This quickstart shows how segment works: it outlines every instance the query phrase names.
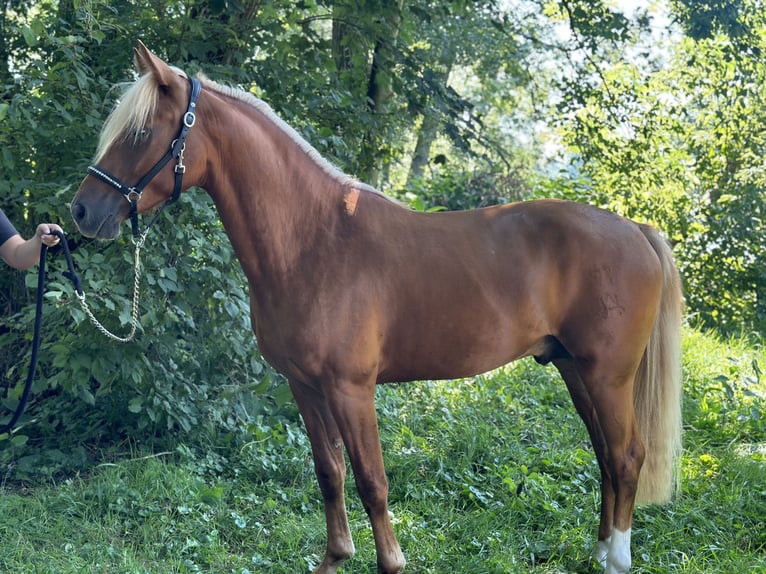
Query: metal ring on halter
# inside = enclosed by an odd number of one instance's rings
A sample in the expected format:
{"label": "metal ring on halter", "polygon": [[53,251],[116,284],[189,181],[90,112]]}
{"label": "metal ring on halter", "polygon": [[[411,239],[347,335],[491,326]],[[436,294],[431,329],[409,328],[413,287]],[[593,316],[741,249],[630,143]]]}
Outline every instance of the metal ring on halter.
{"label": "metal ring on halter", "polygon": [[196,115],[195,113],[191,111],[187,111],[184,116],[183,121],[184,125],[188,128],[190,128],[195,124],[196,120]]}
{"label": "metal ring on halter", "polygon": [[140,200],[142,193],[135,190],[135,188],[130,188],[124,197],[125,197],[128,202],[132,203],[137,202]]}

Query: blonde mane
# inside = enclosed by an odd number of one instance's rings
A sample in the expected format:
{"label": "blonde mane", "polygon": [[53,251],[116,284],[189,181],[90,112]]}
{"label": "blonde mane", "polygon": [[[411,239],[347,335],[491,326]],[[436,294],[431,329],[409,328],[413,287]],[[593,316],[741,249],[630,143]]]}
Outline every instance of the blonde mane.
{"label": "blonde mane", "polygon": [[[156,111],[159,89],[151,74],[145,74],[128,87],[107,119],[100,135],[95,162],[97,163],[111,146],[132,137],[138,139],[141,131]],[[253,107],[291,139],[322,171],[343,186],[351,186],[387,197],[376,189],[343,172],[326,159],[292,127],[279,117],[266,102],[243,90],[219,84],[199,73],[198,77],[205,88],[243,102]],[[186,74],[178,68],[172,67],[173,71],[186,78]]]}
{"label": "blonde mane", "polygon": [[[108,117],[101,132],[95,158],[95,163],[99,162],[110,147],[131,137],[137,139],[149,120],[155,113],[158,99],[159,87],[150,74],[141,75],[133,84],[125,84],[128,86]],[[174,72],[185,78],[186,74],[180,69],[173,67]]]}

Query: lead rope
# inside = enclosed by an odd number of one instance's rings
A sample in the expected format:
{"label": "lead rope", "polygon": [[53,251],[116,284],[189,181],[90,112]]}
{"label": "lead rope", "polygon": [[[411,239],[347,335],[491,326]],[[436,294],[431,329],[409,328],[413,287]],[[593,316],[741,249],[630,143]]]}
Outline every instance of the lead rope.
{"label": "lead rope", "polygon": [[93,325],[105,336],[114,341],[122,343],[129,343],[134,339],[138,324],[138,306],[140,291],[140,253],[145,241],[151,225],[145,229],[145,230],[136,242],[134,239],[135,248],[134,255],[134,283],[131,313],[131,327],[129,333],[125,336],[120,336],[113,333],[106,328],[95,316],[86,301],[84,292],[80,291],[76,291],[75,293],[83,310],[90,320]]}
{"label": "lead rope", "polygon": [[[36,299],[36,307],[30,365],[28,372],[26,381],[16,409],[12,415],[9,422],[0,426],[0,436],[9,435],[22,415],[28,401],[35,374],[38,358],[41,336],[41,325],[44,291],[46,275],[46,256],[48,249],[48,245],[42,244],[39,259],[38,283]],[[66,241],[61,233],[55,231],[51,232],[61,238],[62,242]]]}
{"label": "lead rope", "polygon": [[[83,310],[95,327],[106,337],[116,342],[125,343],[131,342],[135,336],[138,324],[138,304],[140,292],[140,252],[146,240],[149,230],[159,216],[167,202],[154,216],[144,231],[137,239],[132,238],[135,246],[134,257],[134,270],[135,274],[131,315],[131,327],[129,333],[125,336],[116,335],[107,329],[95,316],[86,301],[80,279],[76,272],[65,234],[57,231],[50,232],[59,237],[68,268],[63,275],[72,281],[76,295]],[[9,422],[0,426],[0,438],[7,434],[11,434],[26,407],[35,374],[40,343],[40,331],[44,290],[46,275],[45,266],[48,247],[44,243],[41,247],[39,266],[37,298],[31,361],[26,382],[18,405]]]}
{"label": "lead rope", "polygon": [[[50,232],[60,238],[68,269],[63,275],[71,280],[74,286],[75,293],[84,311],[96,328],[108,338],[121,343],[127,343],[133,340],[137,329],[138,321],[138,302],[140,290],[140,251],[146,239],[149,230],[149,226],[136,242],[134,238],[135,250],[135,259],[134,266],[135,274],[131,318],[131,330],[127,336],[121,337],[112,333],[99,322],[87,304],[80,280],[76,273],[66,237],[64,233],[56,231]],[[27,379],[16,409],[8,423],[0,425],[0,437],[11,433],[24,411],[29,397],[36,369],[41,336],[41,326],[43,299],[46,276],[46,255],[49,248],[43,243],[40,253],[36,307],[31,359]]]}

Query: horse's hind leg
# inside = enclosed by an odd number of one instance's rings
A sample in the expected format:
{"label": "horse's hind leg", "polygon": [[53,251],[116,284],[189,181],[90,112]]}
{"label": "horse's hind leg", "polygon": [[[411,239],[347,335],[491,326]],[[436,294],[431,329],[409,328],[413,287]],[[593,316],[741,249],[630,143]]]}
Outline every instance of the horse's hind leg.
{"label": "horse's hind leg", "polygon": [[296,383],[291,383],[291,389],[304,421],[312,447],[316,475],[323,498],[327,530],[327,545],[324,560],[315,571],[315,574],[335,574],[343,562],[353,556],[355,549],[349,528],[345,506],[344,491],[346,468],[341,435],[334,418],[323,396],[314,390]]}
{"label": "horse's hind leg", "polygon": [[630,538],[632,515],[639,474],[643,460],[644,452],[638,433],[633,407],[632,390],[632,380],[598,377],[592,368],[587,383],[582,377],[574,359],[566,358],[554,362],[565,380],[577,410],[587,427],[601,471],[601,516],[598,541],[593,555],[606,570],[607,574],[621,574],[628,571],[631,565]]}
{"label": "horse's hind leg", "polygon": [[554,359],[554,363],[566,383],[576,409],[586,426],[594,449],[600,470],[601,478],[601,505],[599,531],[597,544],[593,554],[596,560],[605,567],[613,525],[615,494],[607,465],[607,446],[589,395],[572,359]]}
{"label": "horse's hind leg", "polygon": [[594,378],[599,384],[591,389],[591,396],[607,446],[607,466],[615,493],[613,529],[607,559],[606,574],[622,574],[628,571],[631,565],[630,541],[633,510],[637,491],[639,474],[644,460],[645,451],[639,433],[633,405],[633,373],[628,380],[608,381],[604,379]]}

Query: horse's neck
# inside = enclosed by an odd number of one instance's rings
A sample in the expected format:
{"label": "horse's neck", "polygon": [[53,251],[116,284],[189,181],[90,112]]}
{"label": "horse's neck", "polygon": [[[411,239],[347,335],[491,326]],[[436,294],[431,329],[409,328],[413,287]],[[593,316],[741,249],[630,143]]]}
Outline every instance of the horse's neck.
{"label": "horse's neck", "polygon": [[343,201],[343,186],[325,173],[289,137],[259,112],[239,103],[216,115],[217,122],[212,131],[210,146],[215,151],[205,187],[213,199],[242,266],[252,285],[265,282],[287,282],[306,253],[317,249],[330,240],[340,214],[338,207]]}

